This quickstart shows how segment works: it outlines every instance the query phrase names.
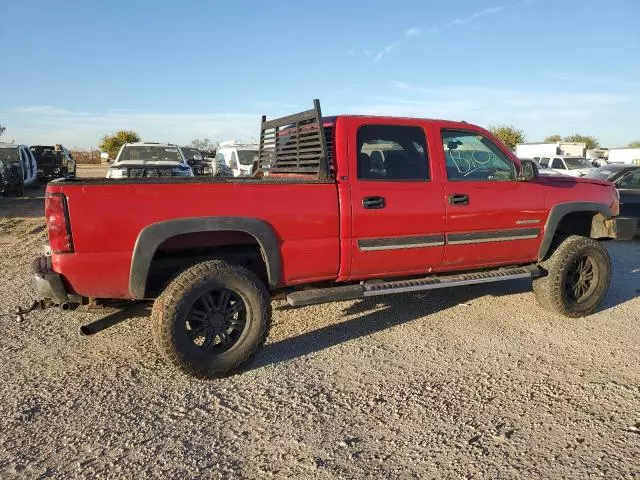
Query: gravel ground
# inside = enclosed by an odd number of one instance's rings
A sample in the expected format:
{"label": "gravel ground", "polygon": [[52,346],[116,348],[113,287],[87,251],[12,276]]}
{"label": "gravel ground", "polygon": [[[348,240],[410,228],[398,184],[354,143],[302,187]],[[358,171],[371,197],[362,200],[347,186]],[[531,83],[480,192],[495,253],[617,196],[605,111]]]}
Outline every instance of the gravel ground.
{"label": "gravel ground", "polygon": [[[78,326],[100,318],[100,314],[77,311],[67,314],[54,310],[33,313],[22,324],[7,316],[0,317],[0,478],[150,477],[261,478],[266,476],[304,478],[630,478],[640,477],[640,243],[609,244],[614,263],[613,283],[600,312],[586,319],[569,320],[551,315],[537,307],[527,282],[490,285],[296,309],[275,303],[274,323],[268,344],[248,371],[227,379],[207,382],[185,377],[163,363],[152,342],[147,307],[141,305],[130,319],[91,337],[80,337]],[[45,240],[41,189],[22,199],[0,199],[0,268],[3,273],[0,314],[33,299],[28,286],[29,263]]]}

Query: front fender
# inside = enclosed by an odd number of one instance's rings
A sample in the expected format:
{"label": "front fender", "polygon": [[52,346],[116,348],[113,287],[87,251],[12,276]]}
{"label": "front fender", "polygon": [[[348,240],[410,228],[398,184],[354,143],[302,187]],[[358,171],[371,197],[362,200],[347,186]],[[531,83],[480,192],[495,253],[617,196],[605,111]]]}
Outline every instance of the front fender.
{"label": "front fender", "polygon": [[544,228],[544,234],[543,239],[539,248],[538,256],[538,260],[542,262],[548,253],[557,230],[558,226],[563,218],[570,213],[579,212],[591,212],[595,215],[599,214],[603,217],[608,219],[614,216],[614,213],[608,205],[594,202],[569,202],[556,205],[551,209]]}

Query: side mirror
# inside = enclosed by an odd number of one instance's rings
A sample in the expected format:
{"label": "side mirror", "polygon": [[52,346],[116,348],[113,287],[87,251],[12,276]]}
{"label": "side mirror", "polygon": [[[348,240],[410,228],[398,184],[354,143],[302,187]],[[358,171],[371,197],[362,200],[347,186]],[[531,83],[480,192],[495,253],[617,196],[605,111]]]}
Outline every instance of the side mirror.
{"label": "side mirror", "polygon": [[521,160],[520,170],[518,173],[517,180],[522,181],[531,181],[538,177],[538,168],[534,161],[528,160]]}

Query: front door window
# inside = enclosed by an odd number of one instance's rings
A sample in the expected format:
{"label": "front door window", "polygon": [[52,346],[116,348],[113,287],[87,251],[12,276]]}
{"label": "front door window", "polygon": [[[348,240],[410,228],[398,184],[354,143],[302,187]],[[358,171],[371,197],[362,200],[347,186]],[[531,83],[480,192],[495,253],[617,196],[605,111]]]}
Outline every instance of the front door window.
{"label": "front door window", "polygon": [[476,132],[446,130],[441,133],[446,161],[448,181],[502,181],[515,179],[515,165],[511,160],[492,140]]}

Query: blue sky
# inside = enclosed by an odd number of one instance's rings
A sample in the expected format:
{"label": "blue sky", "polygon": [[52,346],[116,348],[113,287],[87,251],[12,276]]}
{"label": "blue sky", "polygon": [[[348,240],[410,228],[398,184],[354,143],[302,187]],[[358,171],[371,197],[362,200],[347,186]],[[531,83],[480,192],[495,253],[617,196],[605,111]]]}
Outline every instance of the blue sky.
{"label": "blue sky", "polygon": [[250,139],[258,134],[260,113],[275,116],[309,108],[314,97],[320,98],[325,114],[351,113],[400,115],[465,120],[482,125],[511,124],[523,129],[531,142],[557,131],[564,135],[578,132],[597,136],[605,146],[621,146],[640,138],[640,0],[460,0],[453,2],[419,0],[297,2],[286,4],[242,0],[158,2],[128,0],[111,2],[4,0],[0,20],[0,41],[4,71],[0,78],[0,124],[8,126],[3,138],[29,144],[54,141],[83,148],[97,145],[102,135],[120,128],[136,129],[144,139],[182,143],[206,136],[215,140]]}

